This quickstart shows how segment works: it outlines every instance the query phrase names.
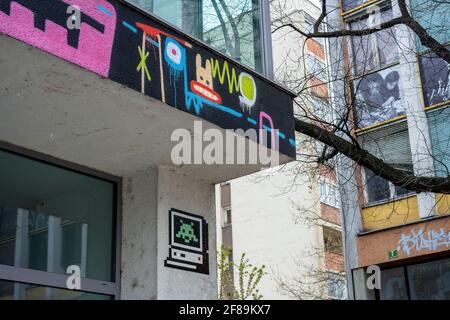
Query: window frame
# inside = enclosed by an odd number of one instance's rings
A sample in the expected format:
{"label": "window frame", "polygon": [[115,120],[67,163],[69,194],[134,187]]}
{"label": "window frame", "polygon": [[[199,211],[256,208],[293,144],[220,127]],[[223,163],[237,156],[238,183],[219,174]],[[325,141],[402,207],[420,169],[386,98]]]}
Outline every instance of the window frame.
{"label": "window frame", "polygon": [[[146,9],[141,7],[134,0],[118,0],[122,3],[150,17],[156,21],[168,26],[189,38],[193,39],[217,54],[234,63],[240,66],[248,69],[262,76],[271,80],[274,80],[273,57],[271,28],[270,7],[269,1],[259,0],[252,0],[252,6],[254,6],[254,1],[257,1],[259,8],[255,10],[254,15],[258,14],[259,18],[257,22],[253,21],[254,25],[258,25],[260,29],[260,33],[258,41],[261,52],[260,60],[261,58],[261,71],[255,66],[251,66],[247,65],[228,54],[220,51],[218,48],[214,47],[203,39],[203,36],[197,36],[189,34],[184,30],[173,23],[161,17]],[[203,21],[199,24],[202,25]]]}
{"label": "window frame", "polygon": [[[120,288],[121,280],[120,272],[121,258],[122,224],[122,178],[74,163],[32,150],[5,142],[0,141],[0,151],[6,152],[38,162],[102,180],[104,180],[113,184],[113,200],[114,204],[113,208],[112,261],[112,271],[113,281],[105,281],[86,278],[81,277],[81,290],[71,289],[75,291],[85,292],[110,296],[112,299],[119,300],[121,292]],[[65,284],[69,275],[52,273],[45,271],[36,270],[0,264],[0,280],[69,290]]]}
{"label": "window frame", "polygon": [[[232,210],[231,205],[230,205],[223,208],[223,227],[230,226],[232,223]],[[229,210],[230,212],[230,221],[228,221],[228,217],[227,216]]]}
{"label": "window frame", "polygon": [[[449,259],[450,259],[450,255],[449,252],[439,253],[430,257],[426,257],[426,258],[400,264],[391,264],[383,266],[382,264],[380,267],[381,272],[392,269],[401,268],[403,269],[403,274],[405,282],[407,295],[408,296],[408,300],[412,301],[411,296],[411,291],[408,274],[408,268],[413,266],[435,262],[443,261]],[[374,289],[374,300],[380,300],[380,289]],[[353,293],[355,293],[355,283],[356,282],[352,281],[353,286],[352,287]],[[354,276],[354,271],[361,268],[356,268],[351,271],[352,275],[352,279]],[[362,267],[363,272],[366,276],[366,271],[367,267]],[[415,301],[419,300],[414,300]]]}
{"label": "window frame", "polygon": [[[348,38],[348,43],[350,50],[349,50],[352,63],[350,67],[351,71],[350,76],[352,81],[353,81],[368,75],[394,66],[399,64],[400,52],[398,50],[398,56],[396,60],[386,64],[382,65],[381,62],[378,44],[377,32],[368,35],[365,37],[369,37],[369,41],[371,46],[371,50],[375,53],[377,65],[370,70],[365,70],[361,73],[358,72],[356,64],[356,57],[353,39],[353,37]],[[345,25],[348,30],[352,30],[351,25],[353,23],[363,19],[368,19],[371,14],[368,10],[375,5],[380,6],[380,13],[387,10],[392,10],[394,15],[394,7],[395,3],[390,0],[383,0],[381,1],[377,1],[373,3],[369,3],[355,12],[353,12],[347,16],[344,17],[344,21]],[[384,30],[388,30],[396,26],[390,28]]]}
{"label": "window frame", "polygon": [[367,186],[367,183],[366,170],[370,170],[362,166],[361,170],[362,186],[362,187],[364,195],[364,204],[363,208],[367,208],[373,206],[390,203],[390,202],[405,199],[415,195],[417,194],[413,191],[408,191],[407,193],[399,195],[396,195],[396,186],[391,182],[387,180],[386,180],[389,186],[389,197],[385,199],[374,201],[369,201]]}
{"label": "window frame", "polygon": [[[327,291],[327,295],[329,299],[334,300],[345,300],[348,296],[346,281],[345,273],[339,273],[331,271],[327,271],[326,287]],[[335,296],[330,294],[330,284],[332,281],[332,285],[335,285],[337,290],[342,290],[342,297]],[[342,285],[342,287],[338,288],[339,285]]]}
{"label": "window frame", "polygon": [[337,185],[329,183],[326,181],[322,179],[319,180],[320,198],[320,202],[329,206],[340,210],[340,195],[339,190]]}
{"label": "window frame", "polygon": [[[344,252],[343,243],[342,230],[341,230],[324,225],[322,228],[324,247],[324,252],[327,252],[342,256],[343,256]],[[329,247],[327,248],[326,240],[327,238],[326,233],[332,237],[336,236],[337,238],[330,240],[336,240],[336,239],[340,242],[335,246]]]}

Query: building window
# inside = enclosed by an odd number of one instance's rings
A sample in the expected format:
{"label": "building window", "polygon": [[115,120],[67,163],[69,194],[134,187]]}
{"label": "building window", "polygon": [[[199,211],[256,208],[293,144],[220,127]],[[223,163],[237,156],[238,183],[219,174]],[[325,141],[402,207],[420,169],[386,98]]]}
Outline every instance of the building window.
{"label": "building window", "polygon": [[353,108],[356,121],[356,127],[359,129],[368,127],[374,125],[396,118],[400,117],[405,115],[405,103],[401,92],[403,92],[401,75],[397,67],[396,66],[371,73],[357,79],[352,82],[354,95]]}
{"label": "building window", "polygon": [[434,161],[436,175],[442,177],[446,177],[450,175],[450,128],[449,124],[450,114],[450,107],[447,107],[427,112],[431,142],[431,148]]}
{"label": "building window", "polygon": [[[450,99],[450,64],[436,55],[434,52],[427,52],[419,56],[419,60],[421,79],[422,88],[425,105],[425,107],[429,107],[447,103]],[[450,50],[450,45],[446,48]]]}
{"label": "building window", "polygon": [[323,121],[330,124],[334,124],[338,118],[336,112],[333,108],[328,99],[324,98],[317,97],[312,95],[311,97],[311,101],[314,113],[315,116],[321,121]]}
{"label": "building window", "polygon": [[391,165],[397,168],[405,170],[412,170],[413,165],[410,144],[408,129],[406,120],[401,122],[380,128],[358,135],[357,139],[362,148]]}
{"label": "building window", "polygon": [[[0,150],[0,271],[2,282],[0,289],[4,294],[1,298],[11,297],[23,299],[33,296],[51,299],[72,296],[61,289],[44,289],[48,286],[65,288],[66,271],[69,266],[77,265],[88,289],[103,282],[106,289],[98,293],[105,297],[111,297],[119,291],[116,282],[115,244],[117,181],[106,180],[87,175],[9,152]],[[20,281],[17,277],[25,279],[35,279],[37,283],[11,283],[8,274],[16,274],[14,281]],[[45,297],[41,295],[42,291],[48,292]],[[44,276],[36,270],[47,272]]]}
{"label": "building window", "polygon": [[335,300],[343,300],[347,298],[347,292],[345,279],[345,275],[332,273],[328,273],[326,283],[328,298]]}
{"label": "building window", "polygon": [[192,36],[197,38],[246,65],[261,73],[265,71],[263,67],[263,28],[261,20],[262,13],[260,0],[240,1],[192,0],[127,0],[130,2],[162,18]]}
{"label": "building window", "polygon": [[342,3],[344,12],[354,8],[363,4],[369,1],[370,0],[343,0]]}
{"label": "building window", "polygon": [[231,224],[232,222],[232,212],[231,207],[226,207],[228,208],[224,208],[224,224],[225,226]]}
{"label": "building window", "polygon": [[324,244],[325,252],[330,252],[335,254],[342,255],[343,253],[343,248],[341,231],[331,228],[323,226],[323,232]]}
{"label": "building window", "polygon": [[450,258],[423,263],[419,263],[381,270],[381,288],[378,290],[371,290],[367,289],[366,282],[367,276],[365,268],[353,270],[355,294],[356,299],[361,299],[400,300],[450,300]]}
{"label": "building window", "polygon": [[[310,16],[305,13],[305,32],[310,34],[314,33],[314,26],[315,20]],[[314,41],[320,45],[322,50],[325,50],[325,38],[314,38]],[[319,29],[320,33],[324,31],[323,24],[320,24]]]}
{"label": "building window", "polygon": [[409,266],[407,267],[408,279],[411,297],[412,300],[450,300],[450,259],[449,259]]}
{"label": "building window", "polygon": [[396,186],[387,180],[374,174],[371,170],[364,168],[365,178],[366,203],[369,204],[388,201],[387,200],[396,198],[404,196],[409,194],[409,191],[407,189]]}
{"label": "building window", "polygon": [[[381,68],[397,62],[399,57],[399,52],[395,32],[396,28],[394,27],[388,29],[384,29],[366,36],[351,37],[352,53],[354,64],[354,69],[355,75],[363,75],[373,70]],[[371,28],[372,21],[382,23],[393,19],[393,13],[390,1],[381,8],[381,11],[369,15],[366,9],[356,17],[352,18],[348,23],[351,30],[359,30]]]}
{"label": "building window", "polygon": [[31,284],[7,281],[0,280],[0,299],[33,300],[110,300],[111,296],[96,293],[92,293],[58,288],[42,286]]}
{"label": "building window", "polygon": [[306,55],[307,69],[307,73],[311,76],[313,76],[321,81],[325,83],[328,81],[327,78],[327,71],[325,63],[319,60],[315,55],[309,53]]}
{"label": "building window", "polygon": [[[428,34],[440,43],[447,43],[450,39],[450,24],[448,23],[449,7],[448,2],[444,1],[434,1],[430,2],[429,0],[409,0],[409,8],[414,19],[426,30]],[[420,52],[429,49],[425,45],[421,44],[417,36],[417,46]]]}
{"label": "building window", "polygon": [[338,187],[322,181],[319,182],[320,186],[320,202],[336,208],[340,208],[339,199],[339,192]]}
{"label": "building window", "polygon": [[381,277],[380,300],[408,300],[407,287],[403,267],[396,268],[384,270],[381,271]]}
{"label": "building window", "polygon": [[327,99],[322,98],[314,96],[311,96],[311,100],[314,113],[315,116],[321,121],[323,121],[329,124],[335,124],[337,117],[336,113],[332,106]]}
{"label": "building window", "polygon": [[[384,161],[395,168],[412,172],[413,168],[412,158],[410,146],[408,130],[406,121],[388,126],[369,132],[359,135],[358,140],[362,148]],[[370,170],[364,167],[363,178],[366,202],[368,204],[375,203],[407,195],[409,191],[401,187],[396,186],[391,183]]]}

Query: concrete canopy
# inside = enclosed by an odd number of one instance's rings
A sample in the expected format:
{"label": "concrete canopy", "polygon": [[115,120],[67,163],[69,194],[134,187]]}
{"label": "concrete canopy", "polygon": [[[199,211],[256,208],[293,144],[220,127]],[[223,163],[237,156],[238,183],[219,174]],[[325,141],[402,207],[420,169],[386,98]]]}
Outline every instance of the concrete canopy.
{"label": "concrete canopy", "polygon": [[[4,35],[0,35],[0,136],[0,140],[43,153],[68,161],[118,176],[123,176],[149,167],[172,166],[171,151],[175,143],[170,141],[171,133],[178,128],[185,128],[192,131],[194,121],[200,119],[140,93],[34,48]],[[186,165],[177,169],[212,183],[224,181],[258,171],[262,165]],[[204,120],[202,129],[215,128],[226,131]],[[280,153],[280,163],[289,162],[290,158]],[[239,135],[238,139],[246,139]]]}

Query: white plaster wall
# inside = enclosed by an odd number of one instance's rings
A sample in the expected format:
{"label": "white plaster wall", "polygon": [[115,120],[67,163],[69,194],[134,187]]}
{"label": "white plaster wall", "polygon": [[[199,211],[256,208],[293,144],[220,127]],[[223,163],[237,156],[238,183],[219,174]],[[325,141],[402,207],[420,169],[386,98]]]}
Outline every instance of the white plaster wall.
{"label": "white plaster wall", "polygon": [[145,171],[141,171],[134,174],[123,179],[123,201],[122,224],[122,234],[121,299],[157,299],[157,247],[156,243],[157,239],[157,184],[158,172],[156,168],[151,168]]}
{"label": "white plaster wall", "polygon": [[[158,253],[157,262],[157,299],[217,299],[216,241],[216,235],[215,200],[214,195],[215,189],[214,184],[197,179],[193,176],[184,174],[172,168],[160,167],[158,174],[158,217],[157,221],[158,229],[158,242],[157,249]],[[172,208],[174,208],[202,216],[208,221],[209,247],[209,275],[203,274],[171,268],[164,266],[164,261],[168,256],[169,235],[168,222],[168,211]]]}
{"label": "white plaster wall", "polygon": [[280,291],[276,281],[280,276],[290,281],[303,275],[309,268],[320,266],[324,262],[317,256],[310,256],[311,248],[321,248],[323,244],[321,227],[308,228],[303,222],[296,223],[296,216],[303,213],[298,211],[291,203],[294,202],[309,210],[313,210],[320,213],[318,192],[316,184],[312,184],[306,176],[297,177],[296,182],[291,181],[294,175],[291,171],[296,164],[291,163],[285,166],[285,170],[266,176],[261,180],[263,173],[236,179],[231,181],[232,222],[233,228],[233,260],[238,262],[242,253],[246,254],[252,264],[265,265],[268,274],[262,278],[259,288],[264,299],[286,299],[290,298]]}

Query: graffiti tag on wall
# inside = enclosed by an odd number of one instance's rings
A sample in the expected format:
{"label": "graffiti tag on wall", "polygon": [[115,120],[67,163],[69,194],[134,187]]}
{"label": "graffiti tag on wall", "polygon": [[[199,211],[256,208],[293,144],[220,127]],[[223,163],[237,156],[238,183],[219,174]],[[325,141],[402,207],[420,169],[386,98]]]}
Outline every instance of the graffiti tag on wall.
{"label": "graffiti tag on wall", "polygon": [[420,252],[424,250],[430,251],[434,251],[443,247],[448,248],[450,247],[450,231],[445,231],[441,228],[439,231],[431,230],[424,231],[424,229],[420,229],[417,231],[413,229],[409,234],[402,234],[398,243],[397,249],[400,253],[401,249],[408,257],[413,251]]}
{"label": "graffiti tag on wall", "polygon": [[[140,92],[162,101],[174,107],[202,118],[226,129],[254,129],[267,131],[272,136],[278,134],[280,152],[290,156],[295,156],[295,146],[293,122],[292,97],[272,84],[252,75],[213,52],[165,26],[138,12],[131,7],[118,1],[96,0],[44,0],[38,1],[16,0],[0,0],[0,32],[20,40]],[[68,15],[67,10],[69,6],[77,6],[80,11],[80,28],[72,29],[67,26]]]}

